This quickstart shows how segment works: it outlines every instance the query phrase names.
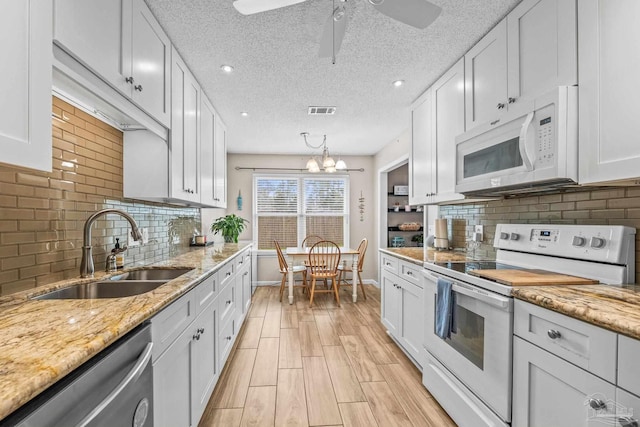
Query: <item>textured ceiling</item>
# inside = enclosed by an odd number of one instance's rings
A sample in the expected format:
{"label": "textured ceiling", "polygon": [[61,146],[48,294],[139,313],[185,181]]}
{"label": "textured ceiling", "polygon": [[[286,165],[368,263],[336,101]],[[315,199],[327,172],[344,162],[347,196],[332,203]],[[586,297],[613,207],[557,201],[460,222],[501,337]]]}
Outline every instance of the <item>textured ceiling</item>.
{"label": "textured ceiling", "polygon": [[[431,0],[443,8],[441,16],[426,30],[419,30],[395,21],[379,13],[365,0],[348,0],[348,26],[335,66],[329,58],[318,58],[319,41],[324,23],[332,10],[332,0],[309,0],[301,4],[249,16],[240,15],[233,7],[231,0],[145,0],[198,80],[228,127],[228,152],[236,153],[310,154],[299,134],[304,131],[311,133],[309,142],[317,146],[325,133],[330,153],[338,155],[373,155],[410,126],[410,104],[510,10],[520,0]],[[335,116],[308,116],[306,108],[311,105],[337,106]],[[222,64],[232,65],[235,70],[230,76],[219,71]],[[399,79],[407,81],[402,88],[393,88],[392,82]],[[240,111],[248,111],[249,117],[240,117]]]}

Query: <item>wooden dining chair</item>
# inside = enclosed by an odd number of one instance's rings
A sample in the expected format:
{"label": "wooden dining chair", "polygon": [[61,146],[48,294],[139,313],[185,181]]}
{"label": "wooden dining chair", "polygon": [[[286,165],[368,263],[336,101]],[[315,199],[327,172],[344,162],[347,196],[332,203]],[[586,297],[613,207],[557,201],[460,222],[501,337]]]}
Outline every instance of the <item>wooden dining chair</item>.
{"label": "wooden dining chair", "polygon": [[363,270],[363,265],[368,244],[368,238],[363,238],[360,243],[357,250],[358,252],[358,256],[357,273],[353,273],[353,269],[351,264],[344,262],[338,266],[338,291],[340,288],[342,280],[347,286],[346,276],[346,272],[352,272],[352,280],[356,280],[357,275],[358,283],[365,301],[366,299],[366,295],[362,279],[361,274]]}
{"label": "wooden dining chair", "polygon": [[[311,278],[310,293],[310,307],[312,307],[314,296],[316,292],[329,293],[334,293],[337,304],[340,307],[340,301],[338,292],[337,279],[338,271],[337,269],[340,262],[341,254],[339,246],[333,242],[327,241],[320,241],[311,247],[308,258],[308,266]],[[331,286],[326,289],[316,289],[316,282],[321,279],[326,283],[331,282]]]}
{"label": "wooden dining chair", "polygon": [[311,247],[315,244],[319,242],[324,240],[323,238],[317,235],[307,235],[303,240],[301,244],[301,247]]}
{"label": "wooden dining chair", "polygon": [[[282,300],[283,294],[287,281],[289,270],[288,264],[283,254],[280,246],[278,242],[274,240],[274,244],[276,249],[279,265],[279,270],[282,276],[280,287],[280,303]],[[294,286],[303,287],[303,291],[308,288],[307,279],[307,267],[303,265],[296,266],[294,265],[292,269],[293,274],[302,273],[302,285],[295,285],[295,276],[294,279]]]}

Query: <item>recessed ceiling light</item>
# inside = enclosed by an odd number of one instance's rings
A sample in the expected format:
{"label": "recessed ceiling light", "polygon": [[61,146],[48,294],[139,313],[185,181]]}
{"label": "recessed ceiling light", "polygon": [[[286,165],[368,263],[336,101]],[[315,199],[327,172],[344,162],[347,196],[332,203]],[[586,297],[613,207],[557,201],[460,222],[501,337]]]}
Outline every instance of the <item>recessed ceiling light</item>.
{"label": "recessed ceiling light", "polygon": [[247,117],[249,114],[248,112],[244,112],[244,111],[239,114],[243,117]]}
{"label": "recessed ceiling light", "polygon": [[397,80],[392,83],[394,87],[400,87],[404,85],[405,81],[403,80]]}
{"label": "recessed ceiling light", "polygon": [[221,65],[220,69],[224,72],[229,74],[233,72],[234,71],[234,67],[229,65]]}

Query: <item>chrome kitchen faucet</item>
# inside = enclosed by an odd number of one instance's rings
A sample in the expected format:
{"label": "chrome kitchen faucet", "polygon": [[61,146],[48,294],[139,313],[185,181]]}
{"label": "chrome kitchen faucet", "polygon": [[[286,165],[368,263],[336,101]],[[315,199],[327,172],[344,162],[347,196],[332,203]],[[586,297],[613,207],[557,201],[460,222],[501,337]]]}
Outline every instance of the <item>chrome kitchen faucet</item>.
{"label": "chrome kitchen faucet", "polygon": [[82,256],[80,268],[80,274],[82,278],[93,277],[94,271],[94,265],[92,256],[91,235],[91,228],[96,219],[104,215],[111,213],[117,214],[128,220],[132,228],[131,235],[136,242],[142,239],[142,235],[135,220],[130,215],[123,211],[116,209],[104,209],[93,214],[86,220],[84,228],[84,238],[82,250]]}

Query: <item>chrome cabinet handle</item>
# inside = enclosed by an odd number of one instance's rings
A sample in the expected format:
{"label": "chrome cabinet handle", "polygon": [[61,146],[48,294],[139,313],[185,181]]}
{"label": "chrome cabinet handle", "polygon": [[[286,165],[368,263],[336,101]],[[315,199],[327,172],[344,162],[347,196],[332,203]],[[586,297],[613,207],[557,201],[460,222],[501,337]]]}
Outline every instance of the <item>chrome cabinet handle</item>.
{"label": "chrome cabinet handle", "polygon": [[506,105],[503,103],[498,103],[497,105],[497,109],[504,109]]}
{"label": "chrome cabinet handle", "polygon": [[493,120],[495,121],[490,122],[490,125],[493,125],[491,126],[495,125],[500,122],[499,118],[498,120]]}
{"label": "chrome cabinet handle", "polygon": [[227,336],[226,338],[225,336],[226,340],[230,341],[232,338],[231,336]]}
{"label": "chrome cabinet handle", "polygon": [[226,275],[227,276],[231,276],[232,273],[231,272],[227,272]]}
{"label": "chrome cabinet handle", "polygon": [[628,416],[618,417],[618,421],[621,427],[638,427],[639,425],[637,420],[631,417]]}
{"label": "chrome cabinet handle", "polygon": [[227,305],[231,304],[232,301],[231,300],[227,300],[226,302],[226,306]]}
{"label": "chrome cabinet handle", "polygon": [[406,275],[407,274],[409,276],[413,276],[413,272],[411,271],[407,271]]}
{"label": "chrome cabinet handle", "polygon": [[555,340],[561,337],[561,333],[560,332],[556,330],[550,329],[547,333],[548,337]]}
{"label": "chrome cabinet handle", "polygon": [[200,338],[200,334],[198,333],[199,334],[194,334],[193,337],[194,340],[199,340]]}
{"label": "chrome cabinet handle", "polygon": [[592,409],[597,410],[601,410],[606,408],[607,407],[606,403],[602,400],[600,399],[590,398],[589,401],[589,405]]}
{"label": "chrome cabinet handle", "polygon": [[133,84],[134,82],[134,78],[132,77],[126,77],[125,80],[126,83]]}
{"label": "chrome cabinet handle", "polygon": [[516,98],[514,97],[509,97],[508,99],[508,103],[511,104],[512,104],[516,102]]}
{"label": "chrome cabinet handle", "polygon": [[198,328],[197,331],[199,333],[204,333],[205,331],[205,329],[203,328]]}
{"label": "chrome cabinet handle", "polygon": [[134,89],[141,92],[143,91],[143,89],[142,85],[136,85],[135,84]]}
{"label": "chrome cabinet handle", "polygon": [[111,392],[103,401],[99,404],[83,419],[78,423],[76,427],[85,427],[94,421],[106,407],[110,405],[115,399],[130,383],[138,379],[149,362],[152,354],[153,343],[148,343],[132,368],[125,377]]}

